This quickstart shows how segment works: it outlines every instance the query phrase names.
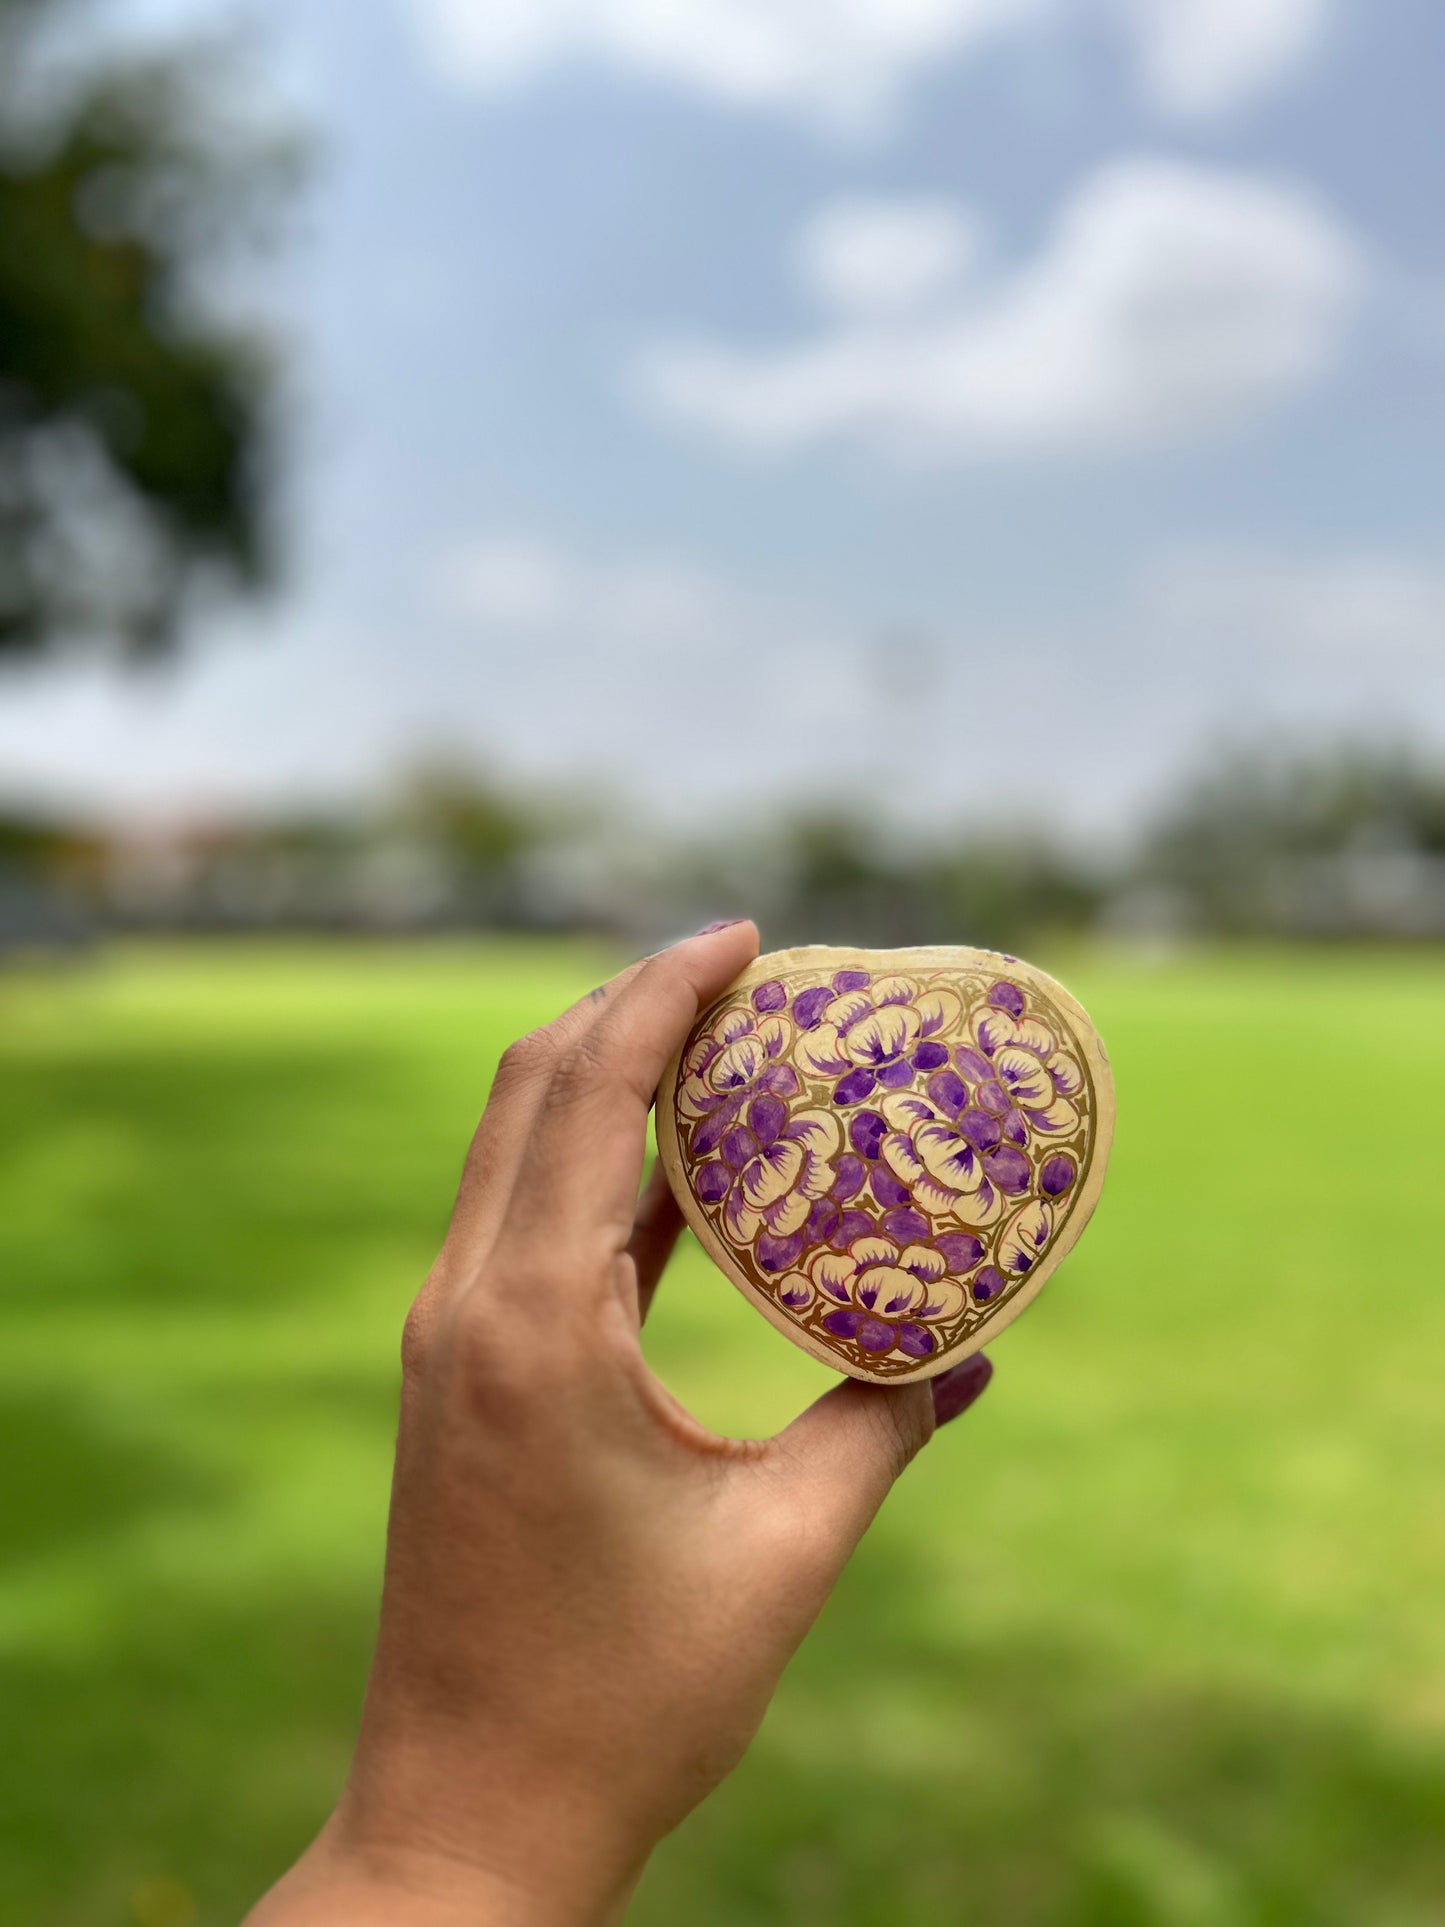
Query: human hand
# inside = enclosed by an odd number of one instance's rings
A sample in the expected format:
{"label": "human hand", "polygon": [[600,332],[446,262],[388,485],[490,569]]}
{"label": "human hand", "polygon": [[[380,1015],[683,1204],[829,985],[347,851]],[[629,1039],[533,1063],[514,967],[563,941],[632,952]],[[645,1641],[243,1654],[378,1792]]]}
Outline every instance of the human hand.
{"label": "human hand", "polygon": [[729,1772],[749,1744],[781,1673],[892,1483],[940,1422],[964,1409],[989,1381],[981,1354],[930,1382],[883,1388],[844,1379],[771,1440],[720,1438],[695,1421],[649,1372],[638,1333],[681,1221],[659,1168],[637,1201],[651,1099],[664,1067],[700,1011],[757,953],[756,929],[742,922],[702,933],[632,967],[505,1053],[469,1154],[446,1243],[405,1324],[401,1413],[380,1629],[356,1754],[343,1798],[314,1846],[250,1917],[254,1927],[473,1922],[582,1927],[618,1919],[651,1848]]}

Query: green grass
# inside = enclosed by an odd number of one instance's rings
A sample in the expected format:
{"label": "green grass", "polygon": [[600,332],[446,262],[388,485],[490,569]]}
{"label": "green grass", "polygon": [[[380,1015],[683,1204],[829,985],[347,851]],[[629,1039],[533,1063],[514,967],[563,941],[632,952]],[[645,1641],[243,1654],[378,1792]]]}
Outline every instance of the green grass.
{"label": "green grass", "polygon": [[[794,1665],[749,1761],[659,1853],[633,1913],[641,1927],[1274,1927],[1413,1927],[1445,1922],[1445,1133],[1445,965],[1437,958],[1219,956],[1155,966],[1089,955],[1061,965],[1108,1035],[1122,1104],[1115,1164],[1097,1222],[1036,1309],[999,1341],[989,1397],[909,1471]],[[607,960],[574,948],[128,950],[62,975],[0,978],[0,1917],[30,1927],[228,1924],[308,1837],[338,1787],[359,1702],[378,1585],[401,1315],[439,1239],[461,1154],[501,1046],[596,978]],[[677,1261],[649,1332],[657,1369],[708,1422],[743,1432],[774,1428],[825,1381],[689,1249]]]}

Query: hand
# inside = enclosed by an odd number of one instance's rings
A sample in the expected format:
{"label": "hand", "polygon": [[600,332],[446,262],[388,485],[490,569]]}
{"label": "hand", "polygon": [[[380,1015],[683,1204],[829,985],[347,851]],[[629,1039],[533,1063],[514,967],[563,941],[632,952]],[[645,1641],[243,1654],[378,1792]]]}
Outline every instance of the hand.
{"label": "hand", "polygon": [[401,1414],[380,1630],[355,1759],[342,1800],[313,1848],[251,1916],[253,1924],[502,1922],[579,1927],[618,1919],[651,1848],[732,1769],[754,1734],[781,1673],[894,1480],[933,1432],[984,1389],[990,1368],[980,1354],[930,1383],[881,1388],[845,1379],[773,1439],[719,1438],[696,1422],[653,1377],[641,1355],[638,1331],[681,1221],[659,1170],[637,1204],[650,1103],[662,1071],[699,1012],[757,954],[756,930],[743,922],[701,934],[634,966],[505,1053],[472,1146],[445,1246],[405,1325]]}

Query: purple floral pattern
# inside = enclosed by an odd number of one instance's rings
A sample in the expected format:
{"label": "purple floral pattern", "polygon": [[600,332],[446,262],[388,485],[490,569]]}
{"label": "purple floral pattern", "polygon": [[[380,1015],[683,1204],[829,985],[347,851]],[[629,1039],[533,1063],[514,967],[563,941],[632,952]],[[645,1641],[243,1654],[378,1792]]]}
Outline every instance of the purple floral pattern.
{"label": "purple floral pattern", "polygon": [[816,1342],[874,1375],[911,1374],[992,1319],[1049,1254],[1083,1190],[1094,1147],[1094,1096],[1073,1021],[1017,961],[974,952],[960,968],[800,970],[733,993],[702,1015],[683,1054],[672,1103],[678,1139],[696,1199],[744,1274]]}
{"label": "purple floral pattern", "polygon": [[755,987],[748,1002],[731,1004],[715,1015],[705,1031],[695,1031],[683,1061],[676,1101],[679,1116],[694,1124],[689,1146],[695,1156],[715,1150],[751,1096],[765,1092],[787,1100],[798,1097],[803,1087],[797,1071],[784,1057],[794,1035],[791,1026],[778,1014],[783,987],[775,982]]}
{"label": "purple floral pattern", "polygon": [[957,1026],[962,1014],[961,1000],[951,989],[923,986],[901,975],[883,976],[872,982],[865,971],[836,972],[830,983],[801,993],[794,1000],[794,1014],[800,1028],[799,1056],[811,1072],[834,1080],[833,1101],[844,1105],[863,1101],[879,1088],[894,1089],[910,1085],[916,1073],[946,1065],[949,1053],[942,1035]]}
{"label": "purple floral pattern", "polygon": [[976,1265],[983,1254],[983,1244],[967,1235],[902,1246],[884,1236],[864,1235],[852,1240],[845,1250],[820,1249],[812,1255],[805,1274],[794,1274],[780,1282],[779,1298],[791,1309],[804,1309],[816,1301],[822,1308],[822,1328],[833,1336],[856,1341],[866,1353],[885,1354],[897,1348],[913,1359],[927,1358],[938,1348],[937,1327],[962,1311],[966,1296],[957,1274]]}
{"label": "purple floral pattern", "polygon": [[698,1196],[706,1203],[718,1207],[730,1239],[739,1246],[756,1246],[757,1261],[765,1272],[774,1273],[795,1262],[804,1249],[804,1234],[814,1201],[823,1198],[837,1182],[829,1157],[838,1144],[838,1124],[827,1112],[805,1111],[790,1115],[784,1099],[768,1093],[751,1100],[744,1122],[736,1125],[722,1137],[719,1156],[700,1165],[694,1174]]}

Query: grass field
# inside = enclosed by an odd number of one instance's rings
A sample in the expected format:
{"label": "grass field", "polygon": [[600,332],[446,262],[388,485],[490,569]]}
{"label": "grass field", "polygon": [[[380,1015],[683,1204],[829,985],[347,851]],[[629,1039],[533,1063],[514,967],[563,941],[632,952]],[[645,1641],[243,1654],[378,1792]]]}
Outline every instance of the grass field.
{"label": "grass field", "polygon": [[[659,1854],[632,1915],[644,1927],[1415,1927],[1445,1922],[1445,1138],[1445,960],[1429,957],[1222,957],[1155,964],[1047,957],[1090,1006],[1109,1040],[1121,1094],[1117,1157],[1097,1222],[1034,1311],[996,1345],[996,1385],[905,1477],[798,1660],[745,1767]],[[576,948],[127,950],[63,975],[0,978],[0,1919],[27,1927],[224,1927],[309,1836],[338,1786],[360,1697],[378,1582],[401,1315],[436,1246],[460,1156],[501,1047],[596,978],[607,960]],[[649,1332],[656,1367],[703,1418],[739,1432],[774,1428],[825,1381],[690,1249],[678,1258]]]}

